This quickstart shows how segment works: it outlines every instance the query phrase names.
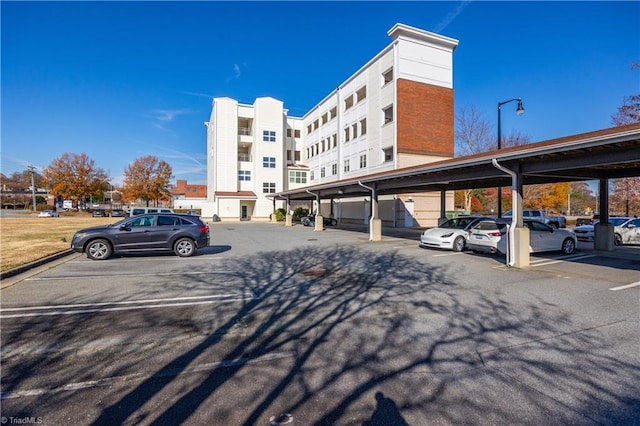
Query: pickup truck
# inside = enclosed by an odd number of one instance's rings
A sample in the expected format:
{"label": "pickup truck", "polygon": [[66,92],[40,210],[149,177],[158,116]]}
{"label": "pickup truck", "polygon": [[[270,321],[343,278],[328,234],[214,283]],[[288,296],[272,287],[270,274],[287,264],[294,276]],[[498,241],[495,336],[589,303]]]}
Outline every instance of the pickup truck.
{"label": "pickup truck", "polygon": [[[523,218],[527,218],[542,222],[556,229],[561,228],[566,228],[566,218],[563,216],[556,216],[546,215],[543,210],[535,209],[524,209],[523,212]],[[510,210],[503,214],[503,217],[509,218],[513,215]]]}

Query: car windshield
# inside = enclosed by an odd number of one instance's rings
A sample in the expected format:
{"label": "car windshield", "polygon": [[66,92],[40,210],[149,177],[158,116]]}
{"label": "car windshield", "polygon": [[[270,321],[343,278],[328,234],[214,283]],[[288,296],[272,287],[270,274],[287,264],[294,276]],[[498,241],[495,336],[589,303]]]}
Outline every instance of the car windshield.
{"label": "car windshield", "polygon": [[623,217],[618,217],[614,218],[610,218],[609,220],[609,223],[613,224],[614,226],[618,226],[623,224],[624,223],[629,220],[629,218]]}
{"label": "car windshield", "polygon": [[460,217],[458,218],[453,218],[448,220],[439,226],[441,228],[462,229],[469,225],[473,221],[477,218],[469,217]]}

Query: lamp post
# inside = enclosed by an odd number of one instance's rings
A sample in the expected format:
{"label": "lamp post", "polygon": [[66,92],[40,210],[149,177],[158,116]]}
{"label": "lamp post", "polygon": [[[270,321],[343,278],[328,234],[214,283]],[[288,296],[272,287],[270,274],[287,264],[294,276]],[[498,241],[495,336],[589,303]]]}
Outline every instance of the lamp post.
{"label": "lamp post", "polygon": [[[523,104],[521,98],[514,98],[509,100],[501,102],[498,102],[498,115],[497,138],[497,148],[501,150],[502,145],[501,138],[501,109],[502,105],[512,102],[516,101],[518,102],[516,110],[516,114],[519,116],[523,114],[524,110]],[[497,213],[498,217],[502,217],[502,198],[501,189],[499,186],[497,197]]]}

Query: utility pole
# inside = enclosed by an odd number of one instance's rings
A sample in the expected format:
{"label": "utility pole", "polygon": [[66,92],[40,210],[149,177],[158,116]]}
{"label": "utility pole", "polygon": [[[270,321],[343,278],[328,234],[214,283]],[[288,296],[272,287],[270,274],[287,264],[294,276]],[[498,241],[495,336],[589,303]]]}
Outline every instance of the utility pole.
{"label": "utility pole", "polygon": [[36,204],[35,185],[34,172],[35,174],[35,166],[31,165],[27,167],[31,173],[31,183],[32,193],[33,211],[36,212],[37,210]]}

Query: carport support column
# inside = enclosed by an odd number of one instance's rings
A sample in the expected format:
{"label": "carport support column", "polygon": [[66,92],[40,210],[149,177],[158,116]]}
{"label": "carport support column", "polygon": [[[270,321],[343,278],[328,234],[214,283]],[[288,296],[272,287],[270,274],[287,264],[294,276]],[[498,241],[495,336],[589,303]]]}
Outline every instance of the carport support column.
{"label": "carport support column", "polygon": [[286,207],[285,226],[287,227],[291,227],[292,225],[292,215],[290,198],[291,197],[287,196],[286,203]]}
{"label": "carport support column", "polygon": [[608,178],[601,178],[599,181],[599,211],[600,217],[599,222],[594,227],[594,248],[597,250],[612,251],[614,247],[614,226],[610,223],[608,213],[609,209]]}
{"label": "carport support column", "polygon": [[382,241],[382,220],[380,219],[378,214],[379,210],[379,204],[377,191],[376,191],[375,186],[372,191],[371,202],[371,208],[370,231],[370,241]]}
{"label": "carport support column", "polygon": [[316,201],[317,209],[315,217],[315,226],[314,231],[322,231],[324,230],[323,217],[321,213],[321,202],[320,193],[319,191],[316,195]]}
{"label": "carport support column", "polygon": [[438,220],[438,225],[442,224],[443,223],[447,220],[446,213],[446,190],[441,190],[440,193],[440,216]]}
{"label": "carport support column", "polygon": [[517,214],[516,219],[516,227],[513,235],[515,252],[512,254],[514,263],[512,267],[519,268],[525,268],[530,266],[530,255],[529,251],[530,241],[530,232],[528,228],[523,226],[523,219],[522,215],[523,209],[523,175],[520,173],[515,173],[512,180],[512,213]]}

